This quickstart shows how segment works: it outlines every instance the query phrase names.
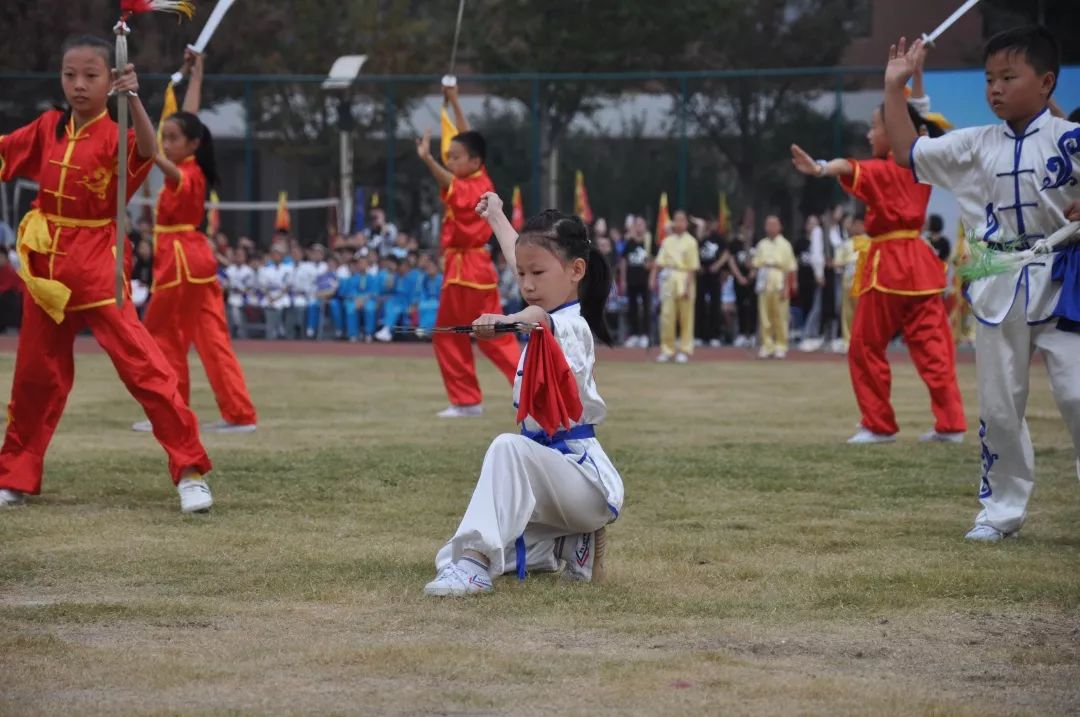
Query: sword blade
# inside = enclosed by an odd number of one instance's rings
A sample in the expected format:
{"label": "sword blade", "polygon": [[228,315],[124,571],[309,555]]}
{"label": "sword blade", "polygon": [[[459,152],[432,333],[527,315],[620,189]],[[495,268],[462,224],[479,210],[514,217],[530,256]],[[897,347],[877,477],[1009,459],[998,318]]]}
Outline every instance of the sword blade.
{"label": "sword blade", "polygon": [[962,6],[955,11],[931,33],[923,37],[924,41],[931,44],[980,1],[978,0],[967,0]]}

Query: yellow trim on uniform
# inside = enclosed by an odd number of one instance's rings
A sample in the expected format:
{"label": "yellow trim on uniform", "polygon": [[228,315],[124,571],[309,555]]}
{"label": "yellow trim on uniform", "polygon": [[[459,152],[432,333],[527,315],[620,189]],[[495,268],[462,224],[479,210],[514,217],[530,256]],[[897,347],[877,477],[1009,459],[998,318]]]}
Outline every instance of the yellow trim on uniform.
{"label": "yellow trim on uniform", "polygon": [[[173,288],[183,283],[198,284],[207,284],[217,280],[217,275],[199,278],[193,277],[180,240],[174,240],[173,245],[176,268],[176,279],[165,283],[152,282],[151,291],[163,290]],[[159,234],[179,233],[197,231],[195,225],[155,225],[153,234],[155,248]]]}
{"label": "yellow trim on uniform", "polygon": [[[466,253],[477,252],[489,253],[485,247],[474,247],[463,249],[461,248],[451,247],[444,250],[444,254],[448,259],[451,254],[457,259],[456,266],[456,277],[448,279],[444,279],[444,285],[457,285],[479,290],[488,290],[497,288],[498,283],[486,284],[482,284],[466,281],[461,278],[463,266],[463,258]],[[447,270],[444,275],[450,273]]]}
{"label": "yellow trim on uniform", "polygon": [[871,242],[875,244],[894,240],[905,239],[912,239],[921,238],[921,234],[918,230],[909,229],[905,230],[897,230],[874,236],[871,237]]}
{"label": "yellow trim on uniform", "polygon": [[196,231],[197,229],[194,225],[190,224],[170,225],[157,225],[155,224],[153,228],[153,234],[178,233]]}
{"label": "yellow trim on uniform", "polygon": [[[4,170],[6,162],[2,152],[0,154],[0,180],[4,179],[3,178]],[[8,135],[0,134],[0,142]]]}
{"label": "yellow trim on uniform", "polygon": [[857,192],[862,172],[860,162],[857,160],[848,160],[850,164],[852,164],[854,168],[854,176],[851,183],[851,191],[853,194]]}
{"label": "yellow trim on uniform", "polygon": [[[870,283],[859,292],[860,296],[872,290],[876,290],[882,293],[903,296],[924,296],[940,294],[944,291],[944,287],[931,289],[917,290],[902,290],[883,287],[878,283],[878,270],[881,257],[881,252],[874,254]],[[910,238],[889,235],[909,232],[913,230],[901,230],[877,237],[871,237],[872,243],[877,240],[886,241],[891,239]],[[918,232],[914,232],[915,237],[919,236]],[[890,237],[889,239],[883,237]]]}

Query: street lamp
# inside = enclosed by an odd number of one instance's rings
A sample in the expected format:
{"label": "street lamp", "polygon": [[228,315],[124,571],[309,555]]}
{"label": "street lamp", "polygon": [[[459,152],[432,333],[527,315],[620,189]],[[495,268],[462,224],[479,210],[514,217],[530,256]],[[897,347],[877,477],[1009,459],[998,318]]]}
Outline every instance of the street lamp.
{"label": "street lamp", "polygon": [[353,120],[349,90],[355,81],[367,59],[367,55],[349,55],[336,58],[321,89],[338,94],[338,112],[341,214],[339,218],[339,229],[343,236],[348,234],[352,220],[353,210],[353,157],[352,138]]}

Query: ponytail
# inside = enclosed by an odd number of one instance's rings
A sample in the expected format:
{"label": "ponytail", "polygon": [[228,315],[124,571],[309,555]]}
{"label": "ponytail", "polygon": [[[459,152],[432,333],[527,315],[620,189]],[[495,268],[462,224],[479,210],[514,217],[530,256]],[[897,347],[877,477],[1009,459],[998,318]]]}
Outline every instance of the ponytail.
{"label": "ponytail", "polygon": [[212,135],[209,130],[193,112],[179,111],[169,116],[165,121],[171,121],[175,122],[184,136],[189,140],[199,140],[199,144],[194,153],[195,160],[205,176],[208,190],[217,184],[218,179]]}
{"label": "ponytail", "polygon": [[605,311],[612,285],[610,265],[592,242],[589,230],[578,216],[567,216],[556,210],[550,209],[529,219],[524,226],[518,241],[535,242],[567,261],[580,258],[586,261],[586,273],[577,287],[582,316],[597,339],[610,346],[614,344],[605,319]]}

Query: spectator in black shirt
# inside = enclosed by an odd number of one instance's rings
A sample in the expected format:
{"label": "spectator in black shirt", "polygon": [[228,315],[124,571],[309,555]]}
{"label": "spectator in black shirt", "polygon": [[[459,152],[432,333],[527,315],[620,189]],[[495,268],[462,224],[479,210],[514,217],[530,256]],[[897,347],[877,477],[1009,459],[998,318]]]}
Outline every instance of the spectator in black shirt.
{"label": "spectator in black shirt", "polygon": [[714,224],[711,232],[699,239],[699,256],[701,268],[699,273],[695,315],[698,323],[696,334],[701,343],[720,347],[723,330],[721,308],[723,283],[728,274],[727,267],[730,256],[727,239],[718,233]]}
{"label": "spectator in black shirt", "polygon": [[944,262],[948,261],[951,253],[951,247],[949,241],[942,234],[944,227],[944,223],[942,217],[936,214],[931,214],[928,218],[926,240],[936,252],[940,260]]}
{"label": "spectator in black shirt", "polygon": [[652,257],[646,245],[645,239],[635,228],[626,237],[624,248],[619,264],[619,275],[620,292],[627,297],[627,318],[629,326],[629,336],[625,342],[624,346],[647,348],[650,342],[652,307],[652,297],[649,285],[649,274],[652,262]]}

